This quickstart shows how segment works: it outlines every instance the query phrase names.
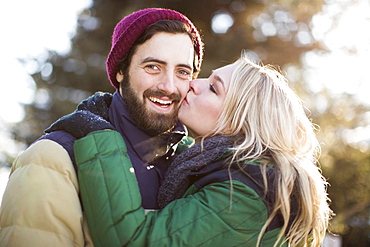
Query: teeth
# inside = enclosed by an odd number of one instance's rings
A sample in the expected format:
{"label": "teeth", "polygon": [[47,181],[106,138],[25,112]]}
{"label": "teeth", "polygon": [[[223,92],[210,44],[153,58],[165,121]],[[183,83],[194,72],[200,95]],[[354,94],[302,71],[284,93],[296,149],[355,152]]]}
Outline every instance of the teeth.
{"label": "teeth", "polygon": [[161,104],[168,105],[172,104],[172,101],[167,100],[166,102],[166,100],[162,100],[154,97],[149,97],[149,99],[153,102],[155,102]]}

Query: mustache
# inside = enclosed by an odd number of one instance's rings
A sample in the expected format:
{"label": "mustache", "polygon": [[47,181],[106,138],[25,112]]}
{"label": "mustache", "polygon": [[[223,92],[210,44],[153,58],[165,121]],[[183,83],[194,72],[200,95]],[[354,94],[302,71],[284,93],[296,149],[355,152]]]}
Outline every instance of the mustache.
{"label": "mustache", "polygon": [[148,89],[144,91],[143,95],[144,97],[148,97],[152,96],[153,97],[167,97],[175,103],[179,103],[181,101],[181,97],[179,93],[166,94],[165,92],[157,90],[152,89]]}

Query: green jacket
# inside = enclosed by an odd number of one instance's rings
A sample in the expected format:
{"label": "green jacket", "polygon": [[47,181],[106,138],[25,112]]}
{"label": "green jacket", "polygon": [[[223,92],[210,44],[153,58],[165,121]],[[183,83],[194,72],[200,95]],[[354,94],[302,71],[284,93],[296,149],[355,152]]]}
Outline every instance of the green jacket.
{"label": "green jacket", "polygon": [[[137,182],[130,160],[127,155],[125,144],[120,134],[114,131],[96,131],[81,139],[76,141],[74,146],[82,200],[92,238],[95,246],[160,246],[213,246],[256,246],[257,239],[261,229],[270,214],[266,203],[254,189],[241,179],[232,181],[232,193],[230,189],[230,180],[212,182],[201,188],[192,185],[181,199],[176,200],[167,205],[164,209],[147,212],[141,206],[141,199]],[[281,227],[275,227],[264,234],[261,246],[273,246]]]}

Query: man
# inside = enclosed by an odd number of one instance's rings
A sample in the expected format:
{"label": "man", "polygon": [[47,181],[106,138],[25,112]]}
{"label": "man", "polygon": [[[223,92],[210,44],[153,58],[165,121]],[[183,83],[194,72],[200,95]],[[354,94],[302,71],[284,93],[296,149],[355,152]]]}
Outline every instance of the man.
{"label": "man", "polygon": [[[160,183],[174,153],[176,146],[186,134],[186,128],[176,120],[179,105],[189,89],[189,80],[198,73],[203,56],[203,46],[198,32],[192,23],[183,15],[175,11],[166,9],[145,9],[127,16],[118,23],[114,30],[111,49],[106,62],[108,76],[111,83],[117,90],[114,95],[98,93],[79,104],[77,111],[60,119],[48,129],[46,134],[32,145],[14,161],[7,188],[4,194],[0,216],[0,246],[88,246],[92,245],[84,219],[78,193],[79,189],[74,168],[73,141],[92,131],[102,129],[114,129],[121,133],[125,141],[129,155],[134,167],[143,199],[142,204],[145,209],[154,209],[158,207],[156,198]],[[79,128],[70,128],[72,122],[81,123]]]}

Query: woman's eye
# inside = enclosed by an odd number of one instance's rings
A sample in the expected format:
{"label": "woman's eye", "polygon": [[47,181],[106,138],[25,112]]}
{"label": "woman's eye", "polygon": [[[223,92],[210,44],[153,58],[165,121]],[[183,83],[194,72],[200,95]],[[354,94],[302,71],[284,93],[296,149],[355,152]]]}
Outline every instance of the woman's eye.
{"label": "woman's eye", "polygon": [[210,89],[213,93],[217,94],[217,93],[213,85],[214,84],[210,84]]}

